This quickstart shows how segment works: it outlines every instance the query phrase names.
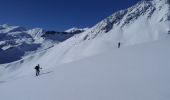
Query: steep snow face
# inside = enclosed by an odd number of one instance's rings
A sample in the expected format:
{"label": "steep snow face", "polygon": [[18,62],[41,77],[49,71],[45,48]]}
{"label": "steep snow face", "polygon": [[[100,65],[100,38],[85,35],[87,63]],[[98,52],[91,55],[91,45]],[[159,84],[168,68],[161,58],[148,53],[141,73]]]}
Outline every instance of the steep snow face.
{"label": "steep snow face", "polygon": [[85,40],[90,40],[95,38],[96,37],[100,37],[107,33],[114,38],[118,39],[116,40],[122,42],[122,44],[127,45],[131,45],[148,41],[157,40],[159,39],[167,36],[170,29],[170,7],[168,2],[170,2],[167,0],[149,0],[145,1],[142,1],[136,4],[136,5],[129,8],[115,13],[102,21],[93,27],[87,32],[82,33],[85,34],[84,37]]}

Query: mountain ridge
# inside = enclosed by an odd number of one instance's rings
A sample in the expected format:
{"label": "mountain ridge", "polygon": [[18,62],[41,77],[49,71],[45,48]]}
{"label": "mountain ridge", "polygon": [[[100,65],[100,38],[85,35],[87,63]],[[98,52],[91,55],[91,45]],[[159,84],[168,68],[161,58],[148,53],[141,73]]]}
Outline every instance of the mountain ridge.
{"label": "mountain ridge", "polygon": [[[105,52],[111,49],[117,49],[118,45],[118,43],[121,43],[121,47],[125,47],[127,46],[139,44],[153,41],[168,38],[169,36],[170,29],[170,25],[169,18],[170,12],[169,8],[170,8],[169,4],[167,0],[145,0],[141,1],[135,5],[126,9],[118,11],[118,12],[112,14],[112,15],[101,21],[92,27],[83,32],[82,33],[69,36],[71,34],[66,34],[67,40],[60,42],[59,46],[54,44],[57,43],[52,42],[54,37],[54,41],[57,37],[57,36],[61,36],[60,32],[55,35],[50,35],[55,33],[57,32],[49,32],[47,36],[52,40],[48,40],[43,44],[42,45],[44,51],[49,53],[44,53],[44,55],[48,56],[48,57],[47,61],[51,61],[59,63],[58,64],[71,62],[74,61],[98,54],[104,52]],[[42,43],[43,39],[43,36],[41,39],[37,39],[35,43]],[[33,65],[39,62],[37,61],[32,61]],[[55,58],[51,57],[49,56],[55,55]],[[16,60],[22,60],[21,56],[20,58]],[[34,30],[36,31],[39,30],[41,31],[41,29]],[[45,34],[40,34],[40,36],[44,35]],[[48,51],[47,48],[51,48]],[[33,52],[37,52],[34,49]],[[41,59],[46,59],[46,58],[41,57],[43,58]],[[31,56],[33,56],[32,54],[31,52]],[[46,64],[44,63],[47,66]]]}
{"label": "mountain ridge", "polygon": [[8,63],[19,60],[27,54],[39,51],[46,50],[64,41],[73,36],[82,32],[84,31],[69,32],[63,32],[51,31],[47,31],[41,28],[36,28],[30,29],[18,26],[9,25],[7,24],[2,24],[4,25],[0,25],[0,60],[0,64]]}

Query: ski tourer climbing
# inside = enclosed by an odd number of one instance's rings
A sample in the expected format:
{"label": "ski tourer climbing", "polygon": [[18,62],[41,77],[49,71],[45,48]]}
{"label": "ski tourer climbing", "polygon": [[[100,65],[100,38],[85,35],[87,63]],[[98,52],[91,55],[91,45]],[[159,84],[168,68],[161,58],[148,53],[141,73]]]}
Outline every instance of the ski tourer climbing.
{"label": "ski tourer climbing", "polygon": [[42,69],[39,64],[35,67],[36,72],[36,76],[38,76],[40,72],[40,69]]}
{"label": "ski tourer climbing", "polygon": [[119,41],[118,46],[119,49],[121,44],[121,43]]}

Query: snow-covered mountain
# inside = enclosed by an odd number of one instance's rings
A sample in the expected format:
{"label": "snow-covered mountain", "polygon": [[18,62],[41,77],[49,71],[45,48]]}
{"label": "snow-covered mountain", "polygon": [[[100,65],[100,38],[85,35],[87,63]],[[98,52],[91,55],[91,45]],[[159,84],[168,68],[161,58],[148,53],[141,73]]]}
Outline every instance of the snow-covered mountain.
{"label": "snow-covered mountain", "polygon": [[[3,65],[4,66],[23,66],[23,64],[28,67],[30,66],[34,66],[38,63],[42,64],[42,65],[51,67],[57,64],[67,63],[74,61],[97,54],[105,52],[109,50],[116,49],[119,41],[121,43],[121,47],[152,41],[162,39],[169,38],[170,28],[170,5],[169,0],[145,0],[147,1],[142,1],[131,7],[127,9],[119,11],[113,14],[100,22],[93,27],[88,29],[78,29],[76,28],[70,29],[65,32],[45,31],[38,28],[29,30],[22,28],[13,26],[3,25],[1,26],[1,30],[0,37],[7,38],[6,40],[1,39],[1,50],[0,54],[1,59],[1,63],[12,62],[13,63]],[[78,30],[85,30],[84,32],[75,35],[72,33]],[[60,41],[60,45],[54,45],[54,40]],[[28,60],[30,63],[29,66],[22,63],[23,61],[25,62]],[[39,60],[35,59],[39,54],[41,54],[41,58]],[[37,53],[37,48],[41,47],[44,49],[40,49]],[[22,56],[27,54],[32,54],[28,56]],[[15,38],[21,36],[23,38]],[[12,49],[7,49],[11,47],[12,44]],[[20,55],[16,57],[13,55]],[[30,51],[36,52],[34,53],[30,52]],[[71,33],[66,34],[70,31]],[[52,48],[48,50],[48,48]],[[13,30],[20,30],[16,31]],[[53,63],[46,63],[51,62]],[[64,39],[63,37],[64,34]],[[12,61],[17,61],[13,62]]]}
{"label": "snow-covered mountain", "polygon": [[[0,63],[5,63],[15,61],[21,59],[22,55],[28,54],[27,52],[39,50],[40,51],[54,46],[55,43],[61,43],[63,48],[61,52],[65,51],[64,53],[66,57],[61,57],[65,59],[78,59],[95,54],[102,52],[111,48],[117,48],[117,45],[120,41],[121,47],[124,46],[132,45],[151,41],[156,40],[163,39],[169,37],[170,31],[170,7],[169,0],[144,0],[131,7],[127,9],[119,11],[113,14],[100,22],[93,27],[80,29],[78,28],[73,28],[69,29],[64,32],[46,31],[40,28],[31,29],[27,29],[22,27],[17,26],[1,25],[0,28],[0,54],[2,58],[11,58],[9,59],[4,59],[4,61],[1,60]],[[14,54],[20,55],[16,57],[10,57]],[[69,47],[69,49],[65,49],[65,46]],[[68,40],[69,41],[64,42],[62,41]]]}
{"label": "snow-covered mountain", "polygon": [[62,49],[65,50],[64,55],[62,62],[66,63],[69,62],[81,59],[85,57],[91,56],[97,54],[108,51],[108,50],[117,48],[119,42],[121,43],[121,47],[123,47],[137,44],[149,42],[162,39],[169,38],[170,32],[170,5],[169,0],[144,0],[131,7],[124,10],[119,11],[113,14],[107,18],[103,20],[91,28],[90,28],[84,32],[73,37],[69,39],[65,42],[61,44],[63,48],[67,47],[69,49]]}
{"label": "snow-covered mountain", "polygon": [[80,28],[74,27],[72,28],[71,28],[65,31],[65,32],[77,34],[81,33],[89,29],[90,28]]}
{"label": "snow-covered mountain", "polygon": [[[170,74],[169,73],[170,63],[168,59],[170,54],[168,53],[169,49],[170,37],[170,0],[144,0],[129,8],[119,11],[113,14],[100,22],[93,27],[86,29],[78,29],[76,28],[70,29],[64,32],[46,31],[40,28],[32,29],[28,29],[17,26],[1,25],[0,28],[0,62],[2,63],[11,62],[6,64],[0,64],[0,97],[5,100],[22,100],[28,97],[28,99],[35,100],[40,99],[45,100],[49,99],[54,100],[58,99],[69,100],[113,100],[169,100],[170,91],[169,86],[170,81],[169,78]],[[34,68],[38,63],[43,69],[40,77],[34,77]],[[75,33],[77,30],[83,32],[79,34]],[[17,55],[20,55],[19,58],[13,58]],[[120,43],[120,49],[118,49],[118,43]],[[42,96],[37,96],[37,94]]]}
{"label": "snow-covered mountain", "polygon": [[[28,54],[27,51],[35,51],[42,47],[39,51],[45,50],[50,47],[51,54],[47,54],[49,55],[47,60],[56,62],[65,63],[81,59],[85,57],[91,56],[108,50],[117,48],[119,42],[121,43],[121,47],[147,42],[155,40],[163,39],[169,37],[170,31],[170,4],[169,0],[144,0],[131,7],[117,12],[108,17],[97,24],[94,27],[82,29],[74,28],[64,31],[66,32],[45,31],[39,28],[26,30],[27,29],[16,26],[1,25],[1,31],[0,36],[2,39],[0,39],[1,54],[0,58],[7,58],[2,60],[1,59],[1,63],[11,62],[24,58],[23,55]],[[72,34],[77,31],[83,32],[79,34]],[[16,57],[13,57],[14,54],[21,55]],[[60,45],[54,45],[54,43],[57,43],[60,42]],[[49,56],[52,55],[56,55],[55,58]],[[4,36],[6,38],[4,41]],[[10,61],[11,57],[13,59]],[[32,61],[36,63],[38,62]],[[19,52],[19,54],[16,53]]]}
{"label": "snow-covered mountain", "polygon": [[96,37],[100,37],[106,34],[110,34],[109,37],[112,37],[113,42],[114,41],[118,41],[125,45],[129,45],[146,42],[146,41],[157,40],[167,36],[168,35],[168,31],[170,31],[170,7],[169,0],[144,0],[127,9],[119,11],[113,14],[96,25],[86,32],[84,34],[84,40],[88,40],[93,39]]}
{"label": "snow-covered mountain", "polygon": [[59,43],[64,41],[73,36],[74,36],[74,33],[70,32],[60,32],[50,31],[46,31],[41,28],[37,28],[31,29],[24,28],[19,26],[15,26],[4,24],[5,25],[0,25],[0,59],[0,64],[7,63],[19,60],[25,55],[27,55],[32,52],[32,53],[35,52],[45,50]]}

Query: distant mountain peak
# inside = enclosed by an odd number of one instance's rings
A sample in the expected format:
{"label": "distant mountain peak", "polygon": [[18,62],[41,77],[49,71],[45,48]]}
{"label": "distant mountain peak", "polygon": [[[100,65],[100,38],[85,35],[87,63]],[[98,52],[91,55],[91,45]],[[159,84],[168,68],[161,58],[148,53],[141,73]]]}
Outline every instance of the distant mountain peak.
{"label": "distant mountain peak", "polygon": [[3,27],[9,27],[11,25],[5,24],[0,25]]}
{"label": "distant mountain peak", "polygon": [[65,32],[71,33],[70,32],[72,33],[78,31],[85,31],[90,28],[82,28],[72,27],[74,28],[67,29]]}
{"label": "distant mountain peak", "polygon": [[147,0],[150,1],[161,2],[165,2],[163,3],[170,1],[168,0]]}
{"label": "distant mountain peak", "polygon": [[[97,37],[100,37],[106,34],[111,34],[113,35],[115,40],[113,41],[126,41],[126,44],[137,44],[138,42],[141,43],[145,41],[147,41],[156,40],[167,36],[168,32],[169,29],[170,31],[170,6],[169,4],[170,0],[142,0],[135,5],[126,9],[122,10],[119,11],[114,13],[110,16],[106,18],[91,28],[86,32],[84,34],[82,37],[84,37],[83,40],[89,40],[93,39]],[[141,37],[142,35],[143,39]]]}

